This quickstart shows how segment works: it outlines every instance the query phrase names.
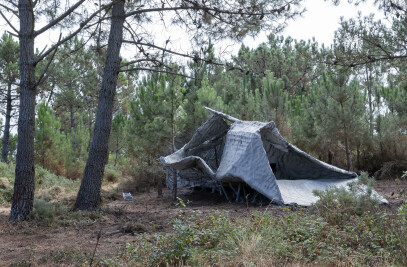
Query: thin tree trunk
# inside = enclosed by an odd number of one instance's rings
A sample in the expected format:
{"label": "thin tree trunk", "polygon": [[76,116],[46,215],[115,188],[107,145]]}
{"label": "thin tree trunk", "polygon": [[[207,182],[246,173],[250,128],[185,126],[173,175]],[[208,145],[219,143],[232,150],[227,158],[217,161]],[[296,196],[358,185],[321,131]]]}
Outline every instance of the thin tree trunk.
{"label": "thin tree trunk", "polygon": [[117,136],[116,139],[116,145],[115,158],[114,167],[116,167],[117,163],[119,148],[119,136]]}
{"label": "thin tree trunk", "polygon": [[345,119],[344,113],[344,109],[342,104],[341,102],[341,106],[343,118],[344,138],[346,155],[347,163],[347,169],[349,172],[352,168],[350,153],[349,147],[349,143],[347,129],[346,123],[344,117]]}
{"label": "thin tree trunk", "polygon": [[20,0],[18,4],[20,24],[20,33],[19,37],[20,51],[20,103],[18,125],[18,143],[16,161],[15,178],[14,191],[11,210],[9,219],[10,221],[27,219],[31,212],[33,206],[35,185],[34,180],[35,175],[34,160],[34,142],[35,110],[36,85],[35,76],[35,66],[31,63],[34,56],[34,16],[32,4],[30,0]]}
{"label": "thin tree trunk", "polygon": [[156,178],[157,176],[157,193],[159,198],[163,196],[162,185],[162,179],[161,175],[157,175]]}
{"label": "thin tree trunk", "polygon": [[[72,145],[73,152],[76,153],[77,149],[77,143],[75,133],[75,126],[74,109],[72,102],[70,105],[70,121],[71,125],[72,141],[71,145]],[[74,157],[74,162],[76,159],[76,157]]]}
{"label": "thin tree trunk", "polygon": [[356,146],[357,150],[357,164],[356,162],[357,166],[358,171],[359,170],[361,169],[360,156],[360,148],[361,144],[359,140],[357,143],[357,148]]}
{"label": "thin tree trunk", "polygon": [[173,174],[173,187],[172,194],[172,198],[175,202],[177,199],[177,171],[174,169],[171,170]]}
{"label": "thin tree trunk", "polygon": [[3,138],[2,143],[2,148],[1,161],[5,163],[9,162],[8,161],[8,148],[9,144],[10,126],[11,115],[12,107],[12,101],[11,90],[12,84],[8,82],[7,93],[7,97],[6,102],[7,100],[6,113],[6,118],[5,122]]}
{"label": "thin tree trunk", "polygon": [[331,150],[328,150],[328,164],[332,165],[333,163],[333,154]]}
{"label": "thin tree trunk", "polygon": [[373,116],[373,112],[372,93],[372,86],[370,73],[367,64],[366,66],[366,70],[367,86],[369,110],[369,131],[371,136],[373,136]]}
{"label": "thin tree trunk", "polygon": [[377,131],[379,136],[379,140],[380,152],[382,159],[383,162],[385,162],[385,157],[384,152],[382,139],[381,122],[381,115],[379,114],[377,118]]}
{"label": "thin tree trunk", "polygon": [[[171,91],[172,89],[172,93],[171,110],[171,131],[172,149],[172,153],[176,152],[175,151],[175,131],[174,110],[175,109],[174,104],[174,89],[172,85]],[[173,186],[173,195],[172,197],[175,202],[177,199],[177,173],[174,169],[173,175],[174,173]]]}
{"label": "thin tree trunk", "polygon": [[101,90],[100,89],[99,100],[94,131],[88,159],[84,171],[83,177],[74,208],[76,210],[94,210],[100,205],[100,194],[105,165],[108,159],[108,144],[112,122],[113,104],[120,65],[120,50],[122,42],[123,32],[123,25],[125,18],[124,5],[124,1],[118,1],[113,5],[111,26],[108,43],[107,54],[104,71]]}

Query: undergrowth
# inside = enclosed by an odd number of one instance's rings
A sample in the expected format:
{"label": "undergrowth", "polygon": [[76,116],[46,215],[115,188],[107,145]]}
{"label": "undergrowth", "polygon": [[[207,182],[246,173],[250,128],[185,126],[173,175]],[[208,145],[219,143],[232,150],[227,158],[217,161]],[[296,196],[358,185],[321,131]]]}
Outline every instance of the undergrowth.
{"label": "undergrowth", "polygon": [[116,266],[120,265],[143,266],[293,266],[304,265],[337,266],[407,266],[407,246],[405,241],[407,237],[407,205],[399,209],[399,214],[388,214],[384,212],[376,212],[366,211],[359,215],[351,215],[350,220],[339,225],[327,222],[323,218],[302,209],[293,211],[289,208],[283,208],[282,213],[277,216],[268,211],[255,211],[248,217],[236,219],[230,218],[227,214],[216,212],[208,216],[198,212],[193,216],[185,218],[181,217],[174,221],[172,233],[150,235],[146,234],[139,235],[133,244],[128,243],[124,249],[118,256],[101,259],[97,263],[101,266]]}
{"label": "undergrowth", "polygon": [[407,205],[401,206],[396,213],[378,205],[378,200],[371,189],[372,179],[363,173],[360,179],[350,185],[349,190],[333,188],[320,192],[314,192],[321,198],[310,209],[285,207],[278,213],[266,210],[256,211],[245,217],[233,218],[224,213],[214,212],[205,215],[198,211],[193,216],[185,217],[181,212],[173,223],[173,232],[150,235],[146,234],[139,235],[134,243],[127,245],[119,255],[99,260],[98,265],[103,266],[130,265],[135,266],[290,266],[306,265],[329,266],[407,266]]}
{"label": "undergrowth", "polygon": [[[68,179],[62,176],[58,176],[39,166],[36,166],[35,171],[35,190],[36,198],[43,199],[48,201],[55,200],[60,200],[64,198],[67,194],[75,192],[78,190],[80,184],[80,180],[75,180]],[[11,204],[13,193],[14,178],[15,166],[12,164],[7,164],[0,162],[0,205]]]}

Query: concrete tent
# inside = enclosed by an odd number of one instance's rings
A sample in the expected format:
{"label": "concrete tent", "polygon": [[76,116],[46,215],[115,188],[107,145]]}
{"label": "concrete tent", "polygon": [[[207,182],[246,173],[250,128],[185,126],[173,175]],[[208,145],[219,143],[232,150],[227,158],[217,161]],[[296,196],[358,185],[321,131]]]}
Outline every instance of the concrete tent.
{"label": "concrete tent", "polygon": [[[247,201],[247,195],[254,202],[262,197],[280,204],[288,204],[309,205],[318,199],[311,192],[315,189],[323,190],[330,186],[344,186],[358,177],[355,173],[346,171],[320,161],[307,154],[285,140],[280,134],[274,122],[265,123],[254,121],[243,121],[206,107],[213,115],[204,124],[199,127],[189,142],[173,154],[160,158],[159,161],[165,166],[170,168],[167,172],[167,186],[171,188],[175,173],[178,180],[178,187],[192,187],[211,188],[217,190],[229,200],[233,197],[237,201]],[[228,125],[227,121],[233,123]]]}

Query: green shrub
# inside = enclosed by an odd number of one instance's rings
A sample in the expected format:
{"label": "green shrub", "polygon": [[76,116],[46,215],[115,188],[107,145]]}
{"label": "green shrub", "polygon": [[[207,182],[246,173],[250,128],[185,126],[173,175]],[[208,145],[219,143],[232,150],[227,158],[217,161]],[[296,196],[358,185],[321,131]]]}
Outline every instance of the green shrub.
{"label": "green shrub", "polygon": [[13,188],[14,178],[15,166],[12,164],[8,164],[1,162],[0,163],[0,204],[11,203],[13,194]]}
{"label": "green shrub", "polygon": [[41,199],[35,199],[34,201],[33,210],[31,214],[31,218],[36,221],[41,225],[48,225],[52,224],[57,217],[62,215],[67,212],[67,209],[57,202],[51,202]]}
{"label": "green shrub", "polygon": [[233,230],[231,222],[227,216],[219,213],[209,216],[202,216],[202,213],[198,211],[195,215],[186,218],[181,216],[174,221],[173,226],[173,233],[169,234],[158,234],[154,235],[153,241],[148,241],[145,235],[140,236],[134,246],[127,244],[127,250],[137,262],[152,266],[163,265],[165,264],[176,265],[186,261],[191,256],[195,249],[211,249],[217,246],[218,243],[228,235],[233,235]]}
{"label": "green shrub", "polygon": [[83,173],[85,166],[85,162],[81,160],[76,160],[74,163],[70,162],[65,166],[66,170],[66,178],[73,180],[81,180],[83,175]]}
{"label": "green shrub", "polygon": [[362,172],[357,181],[352,182],[348,184],[348,188],[330,188],[324,191],[316,190],[313,193],[320,199],[310,208],[329,223],[333,225],[342,225],[348,221],[352,215],[356,215],[360,216],[368,211],[373,211],[379,203],[379,200],[377,196],[373,194],[373,186],[374,178],[369,177],[367,173]]}
{"label": "green shrub", "polygon": [[10,185],[6,183],[2,183],[2,181],[0,181],[0,204],[11,203],[13,195],[13,187]]}
{"label": "green shrub", "polygon": [[35,176],[36,190],[40,189],[49,188],[50,188],[56,185],[60,186],[64,188],[65,192],[70,192],[78,190],[80,182],[80,180],[76,180],[74,181],[66,178],[62,176],[58,176],[39,166],[36,166],[35,171],[36,171]]}
{"label": "green shrub", "polygon": [[120,176],[121,176],[120,172],[113,167],[113,166],[108,165],[105,167],[104,176],[104,180],[114,183],[118,181]]}

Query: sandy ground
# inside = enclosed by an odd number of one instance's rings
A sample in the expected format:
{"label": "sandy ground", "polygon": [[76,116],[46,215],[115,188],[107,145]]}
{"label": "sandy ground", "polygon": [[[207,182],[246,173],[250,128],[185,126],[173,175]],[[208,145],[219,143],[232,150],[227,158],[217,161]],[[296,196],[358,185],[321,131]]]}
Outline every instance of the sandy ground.
{"label": "sandy ground", "polygon": [[[119,194],[115,195],[118,200],[105,200],[101,214],[84,216],[80,219],[72,218],[63,223],[59,223],[48,226],[42,226],[34,221],[16,223],[12,224],[8,222],[9,208],[0,207],[0,266],[23,265],[30,262],[34,262],[39,266],[68,266],[90,258],[96,244],[98,233],[101,236],[97,247],[96,256],[109,255],[116,255],[124,246],[126,242],[130,243],[135,242],[137,234],[142,233],[171,232],[171,223],[179,212],[188,215],[199,209],[204,213],[210,213],[216,210],[228,212],[232,216],[246,216],[255,209],[268,209],[279,214],[282,208],[277,206],[259,207],[251,206],[244,203],[228,203],[218,195],[207,192],[193,192],[185,190],[181,191],[179,195],[186,203],[186,207],[177,208],[175,203],[171,200],[171,194],[170,190],[164,190],[163,198],[156,198],[156,192],[136,194],[134,201],[122,201]],[[407,197],[407,181],[398,182],[392,181],[377,181],[374,188],[389,200],[389,209],[396,209]]]}

